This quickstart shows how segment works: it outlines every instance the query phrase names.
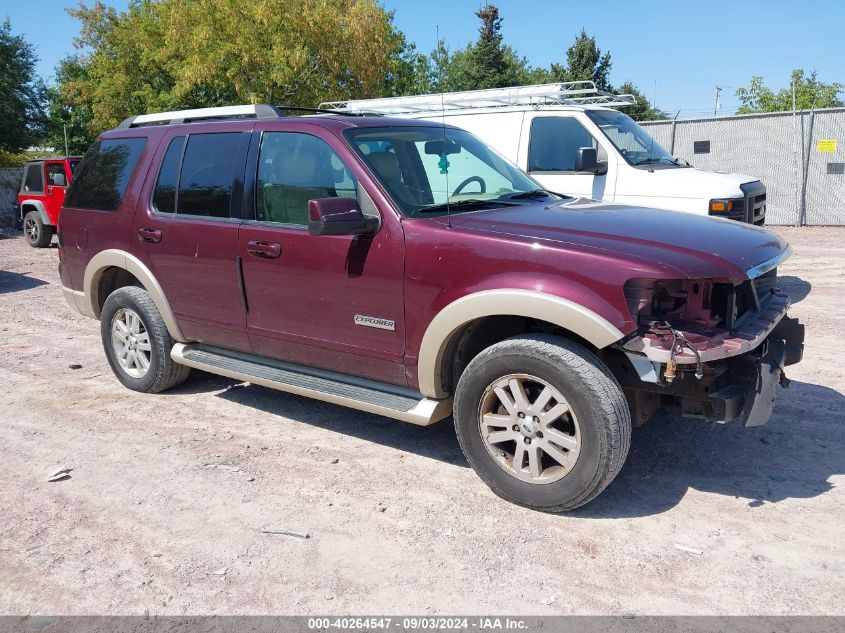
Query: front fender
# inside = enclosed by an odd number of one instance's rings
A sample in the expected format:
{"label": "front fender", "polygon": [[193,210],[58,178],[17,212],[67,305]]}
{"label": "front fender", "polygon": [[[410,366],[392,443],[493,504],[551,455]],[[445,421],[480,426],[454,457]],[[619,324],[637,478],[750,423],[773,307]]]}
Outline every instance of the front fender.
{"label": "front fender", "polygon": [[423,395],[434,398],[443,398],[449,395],[442,389],[441,380],[443,356],[453,336],[466,324],[477,319],[492,316],[517,316],[537,319],[554,324],[586,340],[599,349],[603,348],[623,338],[624,333],[599,314],[577,303],[551,294],[516,288],[505,288],[478,292],[464,296],[452,302],[439,311],[429,324],[423,336],[418,359],[418,377],[420,390]]}

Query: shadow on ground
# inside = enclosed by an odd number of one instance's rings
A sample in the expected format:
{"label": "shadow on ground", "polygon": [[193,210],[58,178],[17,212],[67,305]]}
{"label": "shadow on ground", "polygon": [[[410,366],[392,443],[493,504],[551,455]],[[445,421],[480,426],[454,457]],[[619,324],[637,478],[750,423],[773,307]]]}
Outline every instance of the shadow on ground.
{"label": "shadow on ground", "polygon": [[[594,502],[567,515],[588,518],[640,517],[662,513],[677,505],[691,489],[744,499],[752,507],[793,498],[811,498],[831,490],[830,476],[845,474],[845,448],[841,434],[845,426],[845,396],[834,389],[794,380],[788,390],[782,390],[772,419],[766,426],[751,428],[716,426],[700,421],[658,414],[644,426],[634,430],[631,450],[621,474]],[[420,427],[318,401],[195,371],[188,383],[167,393],[196,393],[222,390],[217,396],[245,407],[245,415],[278,416],[280,425],[287,418],[457,466],[469,467],[459,447],[450,419],[428,427]]]}
{"label": "shadow on ground", "polygon": [[799,277],[789,276],[778,276],[778,286],[790,296],[793,304],[800,302],[810,294],[812,287],[811,283]]}
{"label": "shadow on ground", "polygon": [[24,273],[19,273],[4,271],[0,270],[0,294],[4,294],[27,290],[49,283],[42,280],[31,277]]}

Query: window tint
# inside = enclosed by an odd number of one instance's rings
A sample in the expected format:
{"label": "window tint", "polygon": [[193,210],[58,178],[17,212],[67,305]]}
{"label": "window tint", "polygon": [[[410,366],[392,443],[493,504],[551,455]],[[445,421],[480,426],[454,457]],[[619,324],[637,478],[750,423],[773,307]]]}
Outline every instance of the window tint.
{"label": "window tint", "polygon": [[189,136],[184,155],[178,189],[178,214],[216,217],[229,217],[233,183],[241,132],[227,133],[195,134]]}
{"label": "window tint", "polygon": [[49,186],[67,186],[64,167],[64,163],[49,163],[46,168],[47,176],[47,181]]}
{"label": "window tint", "polygon": [[575,119],[571,117],[538,117],[532,122],[530,142],[528,167],[529,171],[574,171],[578,148],[585,147],[597,147],[596,142],[588,131]]}
{"label": "window tint", "polygon": [[66,206],[80,208],[111,211],[118,208],[131,176],[147,141],[144,136],[134,138],[100,140],[91,147],[79,165],[65,202]]}
{"label": "window tint", "polygon": [[185,140],[185,136],[179,136],[171,140],[162,162],[153,195],[153,206],[159,213],[175,213],[176,206],[176,192],[179,181],[179,167]]}
{"label": "window tint", "polygon": [[357,198],[357,183],[350,171],[326,142],[314,136],[302,133],[268,132],[263,135],[259,157],[256,209],[256,220],[306,226],[308,219],[308,200],[332,197]]}
{"label": "window tint", "polygon": [[27,166],[24,182],[24,191],[29,192],[42,192],[43,190],[42,163],[34,163]]}

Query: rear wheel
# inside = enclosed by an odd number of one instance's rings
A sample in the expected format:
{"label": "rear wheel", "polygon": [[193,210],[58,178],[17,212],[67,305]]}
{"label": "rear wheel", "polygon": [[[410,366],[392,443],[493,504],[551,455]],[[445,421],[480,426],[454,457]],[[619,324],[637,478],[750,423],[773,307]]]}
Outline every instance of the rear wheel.
{"label": "rear wheel", "polygon": [[189,376],[190,368],[173,362],[170,353],[174,343],[158,310],[146,290],[136,287],[123,287],[111,293],[104,304],[101,316],[101,336],[108,360],[115,375],[127,387],[139,392],[155,393],[171,388],[183,382]]}
{"label": "rear wheel", "polygon": [[454,418],[459,441],[470,464],[498,496],[521,505],[539,510],[557,512],[574,509],[587,503],[601,493],[620,471],[629,448],[631,430],[630,413],[622,389],[601,361],[591,352],[582,346],[562,338],[545,335],[524,335],[508,339],[485,350],[471,361],[459,380],[454,405]]}
{"label": "rear wheel", "polygon": [[52,226],[43,223],[39,213],[36,211],[30,211],[25,215],[23,225],[24,235],[29,245],[36,248],[43,248],[49,246],[52,240],[53,232]]}

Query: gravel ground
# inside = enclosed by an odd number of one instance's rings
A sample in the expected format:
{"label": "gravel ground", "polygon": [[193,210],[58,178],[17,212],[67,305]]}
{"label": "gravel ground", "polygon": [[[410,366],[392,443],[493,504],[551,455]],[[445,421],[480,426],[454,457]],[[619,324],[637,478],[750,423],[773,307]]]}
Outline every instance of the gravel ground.
{"label": "gravel ground", "polygon": [[[196,372],[186,384],[164,395],[142,395],[124,389],[111,374],[102,351],[97,323],[69,311],[59,291],[55,249],[34,251],[19,238],[0,240],[0,608],[3,614],[207,614],[407,613],[616,614],[845,614],[845,449],[845,357],[841,353],[845,304],[845,229],[778,229],[795,246],[796,255],[781,269],[782,285],[794,295],[792,314],[808,325],[805,361],[789,371],[792,387],[782,392],[770,424],[754,429],[715,428],[700,422],[663,417],[634,432],[632,449],[621,475],[598,500],[574,513],[557,517],[523,509],[497,499],[466,465],[449,422],[422,428]],[[59,467],[73,468],[70,479],[48,484],[46,476]],[[308,533],[309,539],[260,532],[265,527]]]}

